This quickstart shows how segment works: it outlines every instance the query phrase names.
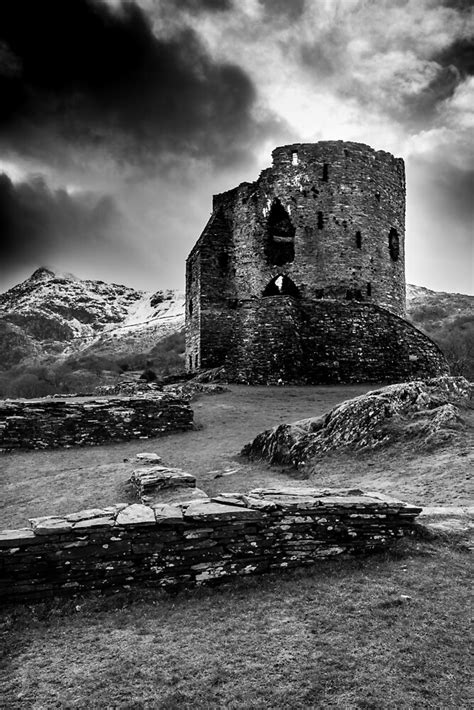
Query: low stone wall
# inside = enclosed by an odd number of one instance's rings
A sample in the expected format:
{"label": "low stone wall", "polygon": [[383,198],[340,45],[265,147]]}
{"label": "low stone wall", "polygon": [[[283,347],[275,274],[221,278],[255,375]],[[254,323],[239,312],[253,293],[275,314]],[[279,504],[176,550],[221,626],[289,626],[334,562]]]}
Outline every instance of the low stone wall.
{"label": "low stone wall", "polygon": [[357,490],[320,490],[306,487],[275,490],[256,489],[247,494],[226,494],[207,501],[195,501],[173,505],[120,504],[103,509],[89,510],[60,517],[37,518],[30,521],[32,528],[0,532],[0,598],[10,602],[46,598],[54,595],[82,593],[92,590],[129,588],[133,585],[160,587],[191,586],[215,580],[311,564],[323,558],[348,553],[364,553],[386,546],[391,540],[413,531],[413,521],[422,509],[376,494],[365,494]]}
{"label": "low stone wall", "polygon": [[44,398],[36,400],[0,400],[0,452],[19,448],[40,449],[79,445],[93,445],[108,442],[153,437],[173,431],[191,429],[193,422],[193,411],[186,401],[170,394],[157,394],[150,397],[143,396],[56,398]]}

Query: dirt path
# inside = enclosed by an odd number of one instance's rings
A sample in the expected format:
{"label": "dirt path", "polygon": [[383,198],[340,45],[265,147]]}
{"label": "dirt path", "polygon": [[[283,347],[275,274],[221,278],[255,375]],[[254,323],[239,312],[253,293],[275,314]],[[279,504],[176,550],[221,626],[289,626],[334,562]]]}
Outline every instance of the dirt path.
{"label": "dirt path", "polygon": [[378,490],[423,505],[467,505],[472,502],[471,477],[474,466],[473,446],[461,439],[456,445],[420,456],[418,452],[399,447],[367,454],[337,456],[326,459],[307,472],[299,472],[247,461],[237,456],[242,447],[263,430],[274,425],[324,413],[340,402],[376,388],[375,385],[322,387],[257,387],[231,386],[230,391],[220,395],[202,396],[192,404],[195,412],[196,431],[179,433],[151,440],[141,440],[105,446],[11,453],[0,457],[0,528],[23,527],[29,517],[62,513],[134,500],[126,484],[133,467],[135,454],[144,451],[157,451],[166,464],[178,466],[195,475],[199,486],[209,493],[249,490],[253,487],[283,485],[355,486],[370,490]]}

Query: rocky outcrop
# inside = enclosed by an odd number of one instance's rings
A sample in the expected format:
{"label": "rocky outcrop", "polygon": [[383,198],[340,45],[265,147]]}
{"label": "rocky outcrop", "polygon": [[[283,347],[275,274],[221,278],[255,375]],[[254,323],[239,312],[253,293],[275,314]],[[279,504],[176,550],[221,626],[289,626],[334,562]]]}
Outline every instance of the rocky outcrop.
{"label": "rocky outcrop", "polygon": [[191,429],[193,425],[193,413],[188,403],[172,394],[157,393],[153,396],[114,397],[45,398],[36,400],[0,400],[0,452],[15,449],[43,449],[77,445],[94,445],[108,442],[153,437],[174,431]]}
{"label": "rocky outcrop", "polygon": [[324,415],[299,421],[291,424],[283,424],[262,433],[243,449],[242,454],[254,458],[266,459],[272,463],[300,465],[318,456],[344,448],[363,449],[389,443],[404,437],[417,438],[420,444],[434,444],[446,440],[454,430],[463,427],[462,407],[469,406],[474,389],[473,385],[461,377],[456,378],[445,376],[428,380],[391,385],[344,402]]}
{"label": "rocky outcrop", "polygon": [[421,509],[374,493],[365,494],[358,490],[324,490],[312,488],[284,488],[280,489],[255,489],[246,494],[224,494],[210,500],[196,500],[178,504],[158,503],[149,506],[137,503],[131,505],[121,504],[64,515],[31,519],[29,528],[0,532],[0,598],[13,602],[50,597],[59,594],[76,594],[95,589],[128,589],[137,584],[162,587],[191,586],[233,577],[307,565],[331,556],[369,552],[386,546],[399,536],[413,533],[415,519]]}

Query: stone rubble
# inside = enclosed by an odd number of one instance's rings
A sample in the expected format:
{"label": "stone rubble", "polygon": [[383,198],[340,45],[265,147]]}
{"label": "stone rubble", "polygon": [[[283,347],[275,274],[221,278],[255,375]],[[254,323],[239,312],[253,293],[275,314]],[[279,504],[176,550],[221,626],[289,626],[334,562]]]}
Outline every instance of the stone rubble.
{"label": "stone rubble", "polygon": [[64,515],[31,519],[29,529],[0,531],[0,598],[9,602],[31,601],[61,594],[81,594],[93,590],[118,590],[135,585],[172,588],[196,585],[240,575],[253,574],[313,564],[319,560],[336,555],[366,553],[383,548],[400,536],[413,534],[415,527],[414,522],[421,508],[374,493],[365,494],[357,489],[288,488],[255,489],[247,493],[227,493],[205,500],[196,500],[172,504],[158,503],[148,506],[141,503],[121,504]]}

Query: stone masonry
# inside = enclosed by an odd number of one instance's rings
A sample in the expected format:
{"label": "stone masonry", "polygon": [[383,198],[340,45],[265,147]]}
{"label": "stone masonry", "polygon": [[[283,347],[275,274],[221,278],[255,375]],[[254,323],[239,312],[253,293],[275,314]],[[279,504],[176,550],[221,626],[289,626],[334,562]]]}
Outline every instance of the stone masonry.
{"label": "stone masonry", "polygon": [[78,445],[93,445],[108,442],[153,437],[174,431],[191,429],[193,425],[193,412],[189,403],[171,394],[158,393],[153,396],[135,396],[58,398],[54,397],[31,400],[0,400],[0,452],[15,449],[42,449]]}
{"label": "stone masonry", "polygon": [[212,216],[186,261],[186,366],[191,372],[223,366],[230,381],[250,383],[316,383],[362,381],[401,381],[418,377],[436,376],[448,370],[440,349],[405,319],[405,180],[403,160],[361,144],[338,141],[309,144],[293,144],[274,149],[273,164],[253,183],[243,183],[233,190],[214,196]]}
{"label": "stone masonry", "polygon": [[313,564],[319,560],[336,555],[365,553],[382,548],[398,537],[414,531],[414,520],[421,509],[376,493],[365,494],[358,490],[336,490],[306,488],[256,489],[247,494],[223,494],[210,500],[198,500],[175,504],[117,504],[106,508],[86,510],[66,515],[32,519],[30,528],[0,531],[0,598],[11,603],[45,598],[61,594],[81,594],[90,590],[129,589],[134,585],[158,587],[192,586],[233,577]]}

